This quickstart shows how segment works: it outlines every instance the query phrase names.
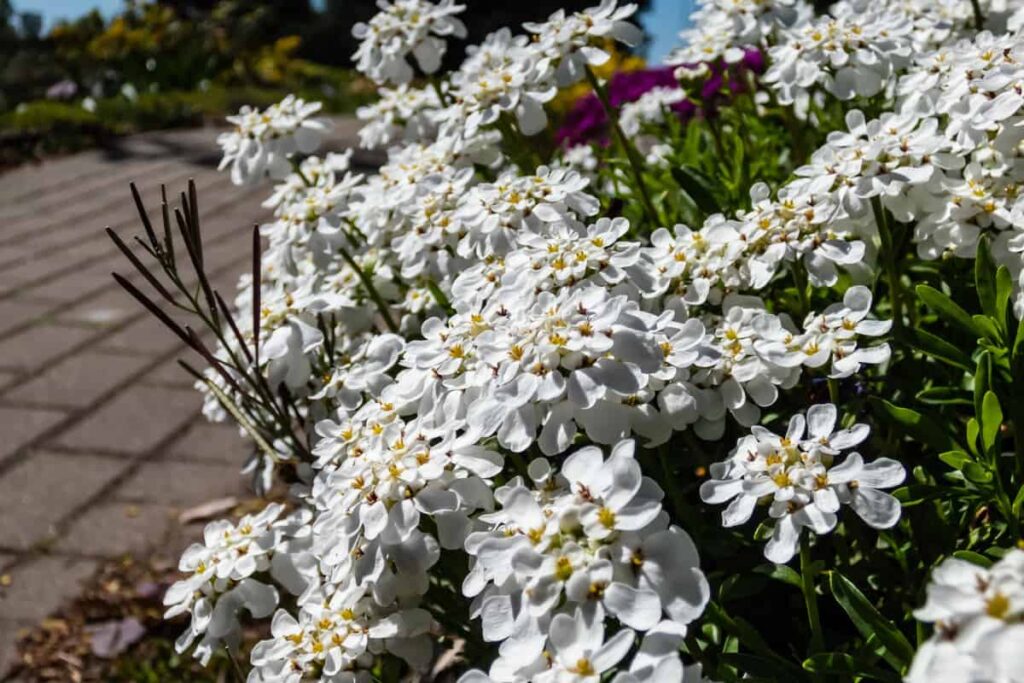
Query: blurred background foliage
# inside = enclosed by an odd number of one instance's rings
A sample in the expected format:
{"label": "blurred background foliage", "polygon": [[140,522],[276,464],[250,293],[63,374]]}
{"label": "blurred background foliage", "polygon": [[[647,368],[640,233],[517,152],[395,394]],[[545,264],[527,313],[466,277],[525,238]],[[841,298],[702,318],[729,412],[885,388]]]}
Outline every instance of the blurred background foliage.
{"label": "blurred background foliage", "polygon": [[[44,34],[39,15],[16,12],[11,0],[0,0],[0,168],[28,158],[100,144],[116,135],[148,129],[195,125],[223,117],[245,103],[263,107],[290,92],[324,102],[326,112],[347,113],[373,97],[373,86],[350,68],[350,58],[356,47],[350,27],[376,13],[376,0],[233,0],[126,0],[123,12],[106,20],[97,10],[75,20],[58,23]],[[543,18],[562,6],[570,11],[594,4],[589,0],[537,0],[527,3],[486,0],[468,0],[464,17],[472,42],[478,42],[491,30]],[[464,45],[456,43],[447,58],[454,65],[462,58]]]}

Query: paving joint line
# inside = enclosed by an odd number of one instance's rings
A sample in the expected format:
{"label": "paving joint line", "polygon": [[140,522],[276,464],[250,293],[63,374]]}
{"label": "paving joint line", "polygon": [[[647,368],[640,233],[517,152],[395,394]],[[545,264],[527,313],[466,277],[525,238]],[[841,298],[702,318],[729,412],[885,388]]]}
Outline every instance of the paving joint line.
{"label": "paving joint line", "polygon": [[[103,407],[125,388],[148,372],[186,350],[177,346],[173,350],[160,354],[155,354],[155,359],[103,394],[94,402],[88,406],[72,412],[48,430],[25,443],[15,452],[0,463],[0,477],[26,458],[31,451],[45,449],[44,440],[58,437],[85,419],[93,412]],[[61,361],[76,354],[92,343],[98,342],[99,338],[94,338],[54,359],[51,364],[55,365]],[[123,326],[112,329],[100,338],[108,338],[131,323],[126,321]],[[220,272],[235,267],[241,260],[225,265]],[[3,390],[4,395],[16,385],[11,385]],[[140,318],[149,314],[145,310],[139,313]]]}
{"label": "paving joint line", "polygon": [[[103,215],[127,202],[120,199],[112,200],[78,215],[68,216],[47,224],[27,229],[22,229],[18,232],[0,237],[0,246],[16,246],[27,241],[24,237],[38,235],[39,233],[75,220],[87,219],[99,215]],[[194,169],[188,169],[188,172],[174,176],[175,182],[180,182],[181,178],[196,174]],[[125,179],[121,179],[116,184],[122,184]]]}
{"label": "paving joint line", "polygon": [[[132,206],[130,194],[122,198],[108,203],[93,210],[66,218],[56,222],[11,235],[6,238],[0,238],[0,247],[15,247],[31,242],[32,238],[43,232],[48,232],[52,233],[54,229],[69,223],[75,223],[102,215],[116,208],[127,204]],[[211,182],[206,188],[219,189],[230,184],[229,180],[222,175],[214,175],[215,182]],[[190,171],[175,176],[162,184],[180,183],[196,175]],[[63,243],[62,246],[75,246],[86,243],[95,236],[87,233],[79,239]],[[43,254],[53,250],[52,246],[41,246],[38,250],[31,252],[32,256]],[[139,217],[135,216],[133,218],[117,224],[118,228],[127,223],[137,222]],[[24,255],[3,263],[5,264],[24,259]],[[64,228],[64,231],[72,231],[74,227]],[[27,239],[17,239],[27,236]]]}
{"label": "paving joint line", "polygon": [[[179,160],[171,159],[148,163],[140,168],[121,170],[112,177],[106,176],[98,180],[95,186],[90,186],[85,188],[77,187],[68,195],[59,197],[66,202],[76,201],[110,189],[120,183],[127,177],[148,177],[161,169],[180,166]],[[23,202],[27,204],[26,209],[7,215],[0,215],[0,220],[17,224],[24,218],[33,216],[33,209],[44,208],[50,195],[58,194],[68,185],[85,178],[90,178],[94,175],[86,170],[82,172],[44,189],[38,188],[33,192],[5,201],[8,206],[17,206]],[[32,199],[26,199],[24,195],[30,195]]]}
{"label": "paving joint line", "polygon": [[[0,334],[0,341],[10,338],[34,325],[44,317],[57,315],[108,289],[113,290],[117,285],[112,279],[88,291],[77,298],[60,304],[47,312],[9,329]],[[28,289],[67,273],[115,257],[119,257],[116,262],[129,265],[121,252],[110,254],[104,254],[72,266],[53,274],[45,275],[28,285]],[[233,200],[208,209],[205,213],[207,217],[219,215],[233,207],[241,204],[244,197],[238,197]],[[206,242],[206,246],[217,246],[236,236],[236,233],[227,232]],[[5,294],[0,294],[0,301],[15,297],[20,292],[12,291]],[[129,273],[129,278],[142,277],[133,268]]]}

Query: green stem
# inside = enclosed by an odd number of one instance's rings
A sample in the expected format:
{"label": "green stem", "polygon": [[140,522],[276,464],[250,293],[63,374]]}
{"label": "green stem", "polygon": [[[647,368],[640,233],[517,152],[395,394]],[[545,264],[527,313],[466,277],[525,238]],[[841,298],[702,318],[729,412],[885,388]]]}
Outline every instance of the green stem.
{"label": "green stem", "polygon": [[[677,519],[683,520],[687,511],[687,507],[683,493],[679,486],[678,476],[672,470],[671,456],[669,452],[669,444],[667,443],[658,447],[658,459],[662,470],[663,480],[661,483],[667,487],[673,510]],[[687,528],[694,529],[693,525],[687,523]]]}
{"label": "green stem", "polygon": [[878,197],[871,198],[871,203],[880,238],[881,259],[887,276],[893,318],[894,334],[899,339],[903,329],[903,312],[902,289],[896,247],[891,227],[889,223],[887,214]]}
{"label": "green stem", "polygon": [[371,278],[367,274],[344,248],[339,247],[339,252],[342,257],[353,269],[366,289],[370,297],[376,305],[383,319],[389,330],[393,333],[399,333],[399,328],[391,315],[387,304],[374,285]]}
{"label": "green stem", "polygon": [[307,178],[301,169],[301,162],[294,156],[290,158],[290,159],[294,172],[298,175],[305,185],[307,187],[312,187],[313,185],[311,181]]}
{"label": "green stem", "polygon": [[636,183],[638,193],[645,212],[653,227],[664,225],[650,198],[650,194],[642,175],[642,164],[638,153],[621,128],[617,113],[611,105],[604,87],[590,68],[586,66],[585,71],[588,80],[603,108],[612,128],[616,138],[623,150],[629,164]]}
{"label": "green stem", "polygon": [[512,125],[512,121],[503,114],[498,118],[496,125],[503,138],[503,147],[518,167],[525,173],[533,174],[539,166],[543,165],[543,159],[517,127]]}
{"label": "green stem", "polygon": [[429,80],[438,98],[439,102],[442,107],[449,105],[450,103],[449,97],[444,92],[441,88],[439,82],[435,76],[431,76]]}
{"label": "green stem", "polygon": [[824,651],[824,638],[820,618],[814,581],[815,573],[812,563],[810,548],[810,534],[802,534],[800,545],[800,571],[803,597],[805,602],[811,634],[810,650],[812,654]]}
{"label": "green stem", "polygon": [[789,267],[794,282],[794,286],[797,292],[799,304],[801,308],[799,318],[801,321],[810,313],[811,307],[808,289],[808,278],[801,262],[790,262]]}
{"label": "green stem", "polygon": [[840,394],[840,387],[838,379],[829,377],[828,380],[828,385],[830,400],[833,404],[839,404]]}
{"label": "green stem", "polygon": [[979,31],[983,30],[984,24],[984,17],[979,0],[971,0],[972,10],[973,8],[975,30]]}

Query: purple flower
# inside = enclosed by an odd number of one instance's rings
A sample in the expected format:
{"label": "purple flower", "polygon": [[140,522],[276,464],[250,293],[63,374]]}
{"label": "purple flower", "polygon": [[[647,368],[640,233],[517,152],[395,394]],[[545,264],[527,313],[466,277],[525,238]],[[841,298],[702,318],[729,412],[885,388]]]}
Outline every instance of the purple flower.
{"label": "purple flower", "polygon": [[[743,58],[737,64],[728,65],[722,60],[707,63],[710,73],[699,85],[699,101],[689,99],[673,104],[672,109],[683,122],[696,115],[713,116],[722,101],[727,101],[732,95],[746,91],[748,82],[746,72],[761,73],[765,67],[764,56],[758,49],[746,50]],[[608,144],[607,118],[597,97],[592,93],[578,99],[554,137],[558,145],[571,146],[593,141]],[[659,67],[655,68],[614,74],[608,84],[608,96],[610,104],[617,108],[626,103],[635,101],[653,88],[678,86],[673,67]]]}

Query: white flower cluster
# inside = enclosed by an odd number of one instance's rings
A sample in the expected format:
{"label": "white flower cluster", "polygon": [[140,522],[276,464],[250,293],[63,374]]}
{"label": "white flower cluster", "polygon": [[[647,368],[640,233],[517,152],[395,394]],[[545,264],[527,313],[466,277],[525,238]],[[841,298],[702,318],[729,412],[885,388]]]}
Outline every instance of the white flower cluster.
{"label": "white flower cluster", "polygon": [[1004,34],[1007,23],[1020,24],[1024,11],[1016,2],[978,0],[974,3],[954,0],[841,0],[830,7],[828,14],[816,17],[809,3],[798,0],[765,3],[760,0],[701,0],[691,19],[692,28],[679,34],[684,43],[664,60],[685,70],[697,64],[721,59],[730,64],[743,58],[745,50],[756,49],[767,53],[769,67],[762,80],[772,87],[780,104],[792,105],[798,118],[806,119],[816,106],[823,105],[825,92],[842,101],[885,94],[891,98],[898,76],[908,68],[914,55],[930,54],[971,35],[975,23],[974,4],[987,18],[986,27]]}
{"label": "white flower cluster", "polygon": [[805,23],[814,15],[810,3],[803,0],[780,0],[772,3],[761,0],[699,0],[698,8],[690,17],[690,27],[679,34],[684,45],[670,53],[664,62],[671,65],[691,65],[723,59],[728,63],[738,62],[743,57],[744,49],[761,49],[777,41],[782,30],[788,27]]}
{"label": "white flower cluster", "polygon": [[[901,109],[869,122],[857,114],[774,196],[765,183],[752,187],[749,210],[711,216],[699,227],[632,226],[624,217],[605,216],[584,167],[595,158],[576,150],[550,166],[522,159],[526,147],[501,143],[546,127],[545,103],[607,58],[605,40],[636,41],[632,6],[605,0],[599,7],[526,26],[532,37],[501,29],[473,48],[460,68],[424,90],[407,85],[410,53],[428,73],[443,51],[443,37],[460,33],[453,3],[383,2],[381,14],[361,29],[360,69],[393,87],[361,112],[363,146],[389,147],[382,167],[366,177],[350,171],[348,155],[299,158],[298,132],[317,130],[304,103],[268,110],[308,112],[279,133],[236,134],[224,148],[236,183],[274,176],[257,314],[238,316],[239,337],[259,350],[220,348],[218,354],[255,359],[273,394],[284,393],[310,447],[306,454],[282,436],[253,468],[267,478],[281,461],[295,465],[294,515],[277,523],[281,511],[217,531],[182,565],[194,578],[174,592],[174,612],[191,611],[194,620],[180,648],[199,638],[201,655],[236,637],[239,610],[267,616],[280,604],[269,578],[295,596],[274,615],[271,637],[253,650],[251,683],[364,680],[385,652],[420,668],[430,662],[437,593],[462,601],[501,656],[466,681],[661,680],[701,679],[678,658],[678,644],[709,598],[691,538],[662,510],[660,487],[643,473],[633,450],[666,443],[681,429],[717,441],[732,422],[751,430],[701,490],[707,502],[728,502],[726,525],[745,523],[763,500],[776,526],[766,554],[777,563],[791,560],[804,526],[823,534],[835,528],[842,503],[878,529],[897,523],[900,505],[883,490],[902,481],[903,467],[883,458],[867,465],[855,452],[833,461],[868,435],[865,426],[836,431],[837,409],[823,404],[793,418],[786,438],[757,426],[763,412],[808,375],[839,380],[889,360],[888,322],[874,319],[869,287],[877,246],[876,203],[900,220],[942,215],[942,201],[957,205],[957,220],[1014,235],[1017,109],[1016,38],[987,36],[923,57],[896,89],[896,71],[910,61],[892,8],[834,17],[835,46],[823,38],[808,62],[829,57],[806,87],[864,86],[872,73],[901,97]],[[786,46],[792,31],[815,30],[802,3],[721,2],[714,7],[730,23],[728,46]],[[842,286],[843,301],[790,316],[765,291],[792,271],[816,287]],[[655,90],[622,112],[629,134],[652,130],[684,91]],[[969,254],[969,235],[919,222],[918,247],[960,240]],[[972,182],[987,187],[1005,203],[965,215]],[[446,552],[468,556],[468,573],[450,578]],[[235,304],[248,312],[257,294],[246,277]],[[252,163],[245,140],[260,140],[262,162]],[[1024,250],[1007,238],[1001,259]],[[208,375],[226,396],[234,395],[227,381]],[[210,391],[206,411],[214,416],[218,398]]]}
{"label": "white flower cluster", "polygon": [[[596,446],[584,448],[567,457],[558,473],[542,458],[529,464],[532,489],[519,477],[494,492],[501,509],[479,517],[489,528],[469,534],[465,549],[476,560],[462,587],[466,595],[474,598],[472,609],[481,616],[485,640],[502,641],[499,655],[490,668],[493,681],[561,681],[574,674],[581,677],[598,676],[618,664],[633,645],[634,630],[685,636],[685,626],[699,616],[709,598],[709,587],[700,569],[696,549],[686,532],[670,524],[659,503],[663,494],[654,481],[643,476],[633,454],[633,441],[617,443],[607,460]],[[624,626],[605,642],[602,624],[607,613]],[[674,670],[683,670],[674,648],[662,655],[673,660]],[[660,661],[648,664],[658,669]]]}
{"label": "white flower cluster", "polygon": [[[289,520],[277,521],[284,509],[275,503],[257,514],[241,518],[236,526],[224,521],[210,523],[204,530],[204,543],[191,545],[182,556],[179,568],[187,576],[170,587],[164,597],[167,619],[190,611],[191,623],[175,644],[181,650],[189,648],[198,637],[202,639],[195,652],[196,657],[206,662],[224,639],[233,646],[237,645],[239,628],[238,617],[243,608],[256,618],[269,617],[277,603],[277,589],[256,577],[271,572],[277,558],[276,552]],[[287,579],[288,569],[278,560],[275,575]]]}
{"label": "white flower cluster", "polygon": [[447,48],[446,37],[466,38],[466,27],[455,15],[465,10],[465,5],[458,5],[452,0],[441,0],[440,5],[424,0],[378,0],[379,12],[367,23],[358,23],[353,28],[353,35],[362,41],[353,57],[358,69],[378,83],[405,84],[413,78],[414,71],[407,58],[411,54],[424,74],[433,74],[438,70]]}
{"label": "white flower cluster", "polygon": [[926,604],[914,613],[919,620],[934,623],[936,632],[919,650],[906,679],[907,683],[986,683],[992,681],[1011,683],[1024,678],[1024,661],[1020,655],[1024,646],[1024,550],[1013,549],[988,569],[958,558],[948,558],[934,570],[927,592]]}
{"label": "white flower cluster", "polygon": [[231,131],[220,134],[216,140],[224,153],[219,169],[231,168],[231,180],[237,184],[255,183],[267,175],[278,179],[290,170],[289,157],[297,153],[308,154],[317,149],[328,129],[326,120],[313,117],[323,106],[317,102],[309,103],[290,95],[283,100],[261,112],[245,105],[237,115],[226,118],[235,127]]}
{"label": "white flower cluster", "polygon": [[857,452],[848,453],[839,464],[834,459],[844,451],[863,443],[869,432],[867,425],[859,424],[835,431],[838,410],[833,404],[819,404],[808,408],[806,415],[792,416],[785,436],[780,436],[762,427],[754,427],[751,434],[740,439],[728,460],[712,465],[711,479],[702,484],[700,494],[705,503],[730,503],[722,515],[723,526],[729,527],[744,524],[750,519],[758,503],[764,501],[769,504],[768,513],[775,522],[771,538],[765,548],[765,557],[779,565],[788,562],[795,555],[804,527],[820,535],[832,531],[836,526],[841,505],[848,504],[870,526],[880,529],[892,527],[900,518],[900,504],[894,497],[881,491],[899,485],[905,477],[904,467],[893,459],[881,458],[867,464]]}
{"label": "white flower cluster", "polygon": [[364,122],[364,126],[359,131],[360,143],[363,148],[383,148],[395,142],[404,142],[409,143],[429,140],[436,132],[435,113],[442,106],[437,94],[432,88],[416,88],[404,83],[394,88],[382,87],[378,89],[379,99],[374,103],[360,107],[356,113],[359,120]]}
{"label": "white flower cluster", "polygon": [[[1020,162],[1021,120],[1024,42],[1018,34],[996,36],[983,32],[973,40],[964,40],[919,57],[916,66],[898,81],[898,110],[868,122],[857,110],[847,114],[848,133],[833,133],[805,167],[797,170],[796,188],[824,187],[844,210],[837,216],[839,226],[863,236],[878,229],[870,203],[876,199],[898,221],[915,223],[913,238],[921,258],[973,257],[982,234],[990,236],[993,256],[1017,278],[1021,278],[1024,247],[1024,204],[1018,200],[1024,169]],[[1017,311],[1023,306],[1018,285]]]}
{"label": "white flower cluster", "polygon": [[912,53],[912,34],[914,27],[910,17],[903,13],[889,9],[886,4],[866,0],[858,3],[842,3],[833,8],[834,15],[817,18],[788,32],[785,39],[769,50],[769,67],[763,79],[774,88],[780,104],[793,104],[798,117],[806,119],[813,87],[817,86],[841,100],[874,96],[892,84],[896,73],[908,64]]}

